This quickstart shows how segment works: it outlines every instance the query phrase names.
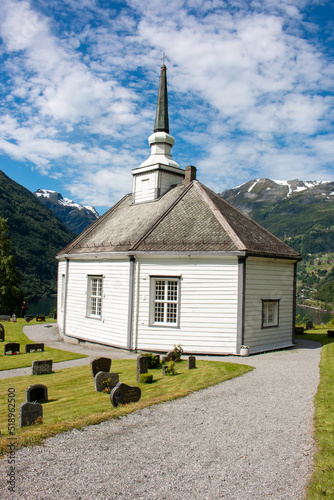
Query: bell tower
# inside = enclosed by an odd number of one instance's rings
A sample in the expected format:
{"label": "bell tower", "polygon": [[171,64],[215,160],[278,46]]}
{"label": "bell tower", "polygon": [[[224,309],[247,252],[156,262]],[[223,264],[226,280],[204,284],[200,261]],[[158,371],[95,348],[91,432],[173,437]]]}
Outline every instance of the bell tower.
{"label": "bell tower", "polygon": [[133,178],[133,203],[142,203],[157,200],[173,185],[182,183],[185,176],[185,171],[181,169],[177,162],[172,159],[171,153],[171,149],[174,143],[174,139],[169,133],[168,103],[166,66],[163,63],[161,70],[154,133],[149,137],[148,141],[151,148],[151,156],[137,168],[132,170]]}

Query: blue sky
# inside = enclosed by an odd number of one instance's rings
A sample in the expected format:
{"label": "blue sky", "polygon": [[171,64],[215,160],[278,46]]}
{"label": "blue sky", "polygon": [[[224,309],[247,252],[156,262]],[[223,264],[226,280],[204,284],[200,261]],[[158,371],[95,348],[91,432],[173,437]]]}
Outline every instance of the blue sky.
{"label": "blue sky", "polygon": [[131,171],[150,155],[147,139],[153,131],[162,52],[167,54],[170,132],[176,140],[171,155],[184,168],[190,164],[197,166],[199,180],[218,192],[255,178],[266,177],[274,179],[333,180],[334,136],[334,10],[332,1],[302,0],[202,0],[131,0],[127,2],[88,0],[38,0],[24,1],[2,0],[0,8],[0,103],[0,170],[33,192],[40,188],[55,190],[80,203],[94,205],[101,214],[132,189]]}

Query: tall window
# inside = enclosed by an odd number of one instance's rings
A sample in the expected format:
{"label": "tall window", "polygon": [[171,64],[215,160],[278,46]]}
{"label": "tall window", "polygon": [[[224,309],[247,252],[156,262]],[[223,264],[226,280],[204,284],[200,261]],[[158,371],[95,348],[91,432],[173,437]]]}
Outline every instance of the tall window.
{"label": "tall window", "polygon": [[278,326],[279,322],[279,300],[262,300],[262,328],[277,326]]}
{"label": "tall window", "polygon": [[179,318],[179,278],[169,278],[151,278],[151,324],[156,324],[178,326]]}
{"label": "tall window", "polygon": [[87,311],[87,316],[95,318],[101,318],[102,302],[102,277],[96,276],[88,276]]}

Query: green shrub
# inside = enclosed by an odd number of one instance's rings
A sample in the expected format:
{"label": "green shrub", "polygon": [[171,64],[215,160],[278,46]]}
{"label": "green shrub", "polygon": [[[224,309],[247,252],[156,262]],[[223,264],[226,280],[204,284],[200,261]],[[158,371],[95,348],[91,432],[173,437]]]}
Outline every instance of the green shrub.
{"label": "green shrub", "polygon": [[171,375],[171,376],[175,375],[175,362],[172,360],[171,360],[167,363],[165,371],[166,375]]}
{"label": "green shrub", "polygon": [[140,382],[142,383],[146,383],[148,384],[153,382],[153,375],[149,373],[143,373],[141,374],[140,375]]}
{"label": "green shrub", "polygon": [[151,353],[145,353],[144,356],[148,358],[148,368],[151,369],[158,368],[160,363],[159,356],[160,355],[153,355],[152,351]]}
{"label": "green shrub", "polygon": [[174,347],[173,351],[175,355],[175,362],[180,362],[181,360],[181,356],[183,353],[183,349],[180,344],[178,346],[174,345]]}

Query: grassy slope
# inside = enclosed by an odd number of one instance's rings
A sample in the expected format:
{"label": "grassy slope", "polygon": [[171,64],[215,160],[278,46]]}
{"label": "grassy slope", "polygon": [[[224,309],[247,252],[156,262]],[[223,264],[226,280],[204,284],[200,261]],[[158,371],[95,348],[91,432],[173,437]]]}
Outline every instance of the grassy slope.
{"label": "grassy slope", "polygon": [[[0,356],[0,371],[5,370],[32,366],[32,361],[37,360],[52,359],[54,363],[57,362],[81,358],[86,356],[79,354],[50,348],[46,346],[44,352],[38,352],[25,354],[25,344],[34,343],[22,331],[23,327],[27,324],[24,319],[18,318],[17,323],[7,322],[2,323],[5,329],[5,342],[0,342],[1,355]],[[4,344],[8,342],[16,342],[20,344],[20,355],[8,355],[4,356]],[[33,320],[30,324],[42,324]],[[48,322],[53,323],[56,321],[48,319]]]}
{"label": "grassy slope", "polygon": [[321,342],[323,345],[320,364],[320,371],[321,379],[315,399],[315,434],[317,445],[317,452],[314,461],[315,470],[310,482],[307,493],[307,498],[314,500],[324,498],[334,498],[334,338],[328,338],[326,333],[327,328],[316,327],[316,331],[312,330],[309,334],[300,337]]}

